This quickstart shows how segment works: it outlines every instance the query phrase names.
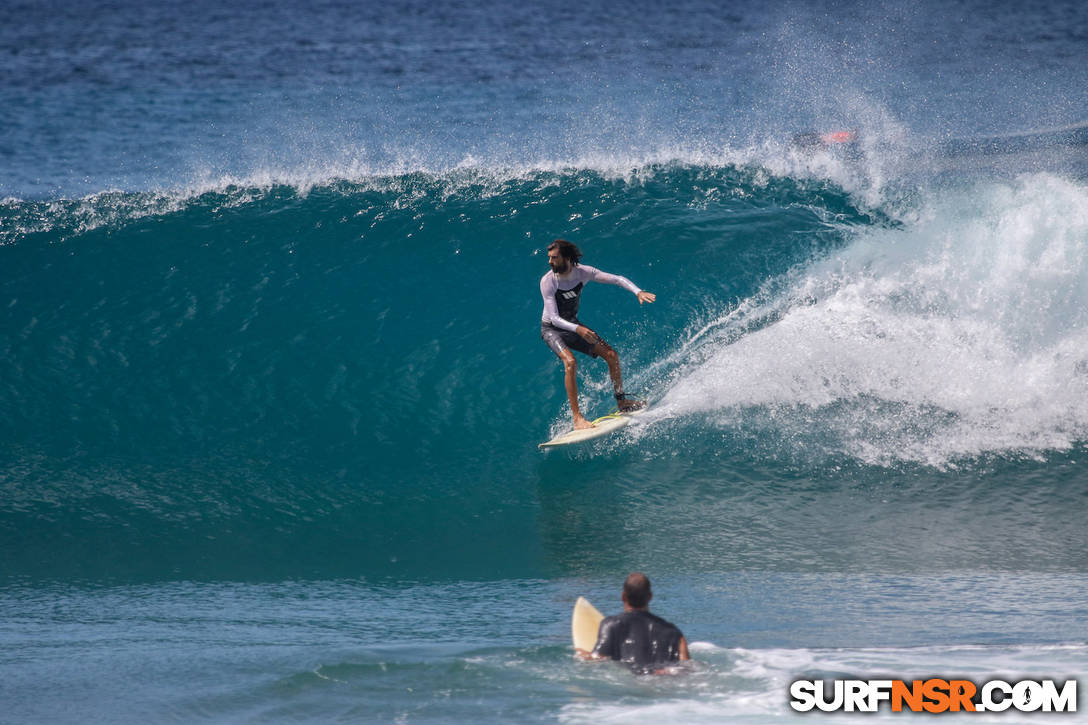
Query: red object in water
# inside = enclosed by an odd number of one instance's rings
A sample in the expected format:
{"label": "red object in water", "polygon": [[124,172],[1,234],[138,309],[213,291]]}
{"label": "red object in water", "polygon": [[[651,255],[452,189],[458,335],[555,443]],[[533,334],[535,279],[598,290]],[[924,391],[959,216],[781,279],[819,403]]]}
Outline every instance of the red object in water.
{"label": "red object in water", "polygon": [[857,139],[857,131],[837,131],[826,133],[821,135],[821,140],[826,144],[850,143]]}

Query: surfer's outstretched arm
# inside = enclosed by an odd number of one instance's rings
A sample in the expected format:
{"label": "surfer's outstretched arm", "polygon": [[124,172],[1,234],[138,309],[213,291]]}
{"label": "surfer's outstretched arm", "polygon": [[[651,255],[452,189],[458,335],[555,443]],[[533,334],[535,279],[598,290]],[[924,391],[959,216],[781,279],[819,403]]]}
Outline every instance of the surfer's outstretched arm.
{"label": "surfer's outstretched arm", "polygon": [[589,279],[602,283],[620,286],[635,294],[640,304],[647,303],[653,303],[656,299],[656,295],[642,290],[629,279],[620,275],[608,273],[587,265],[580,265],[579,269],[582,269]]}

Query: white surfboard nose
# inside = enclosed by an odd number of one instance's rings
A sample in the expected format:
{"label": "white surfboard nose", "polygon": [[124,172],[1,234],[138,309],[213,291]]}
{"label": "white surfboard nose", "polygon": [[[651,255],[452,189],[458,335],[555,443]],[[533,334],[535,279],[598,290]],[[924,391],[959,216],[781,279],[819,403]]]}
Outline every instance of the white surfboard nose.
{"label": "white surfboard nose", "polygon": [[583,597],[579,596],[575,604],[572,615],[571,628],[574,648],[583,650],[587,652],[592,651],[596,643],[600,623],[605,616]]}

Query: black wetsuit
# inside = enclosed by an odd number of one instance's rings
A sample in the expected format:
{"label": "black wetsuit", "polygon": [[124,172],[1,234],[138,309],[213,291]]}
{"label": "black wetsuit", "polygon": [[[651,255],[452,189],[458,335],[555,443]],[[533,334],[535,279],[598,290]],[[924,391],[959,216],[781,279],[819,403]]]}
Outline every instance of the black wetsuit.
{"label": "black wetsuit", "polygon": [[680,643],[683,635],[677,627],[665,620],[647,611],[635,610],[604,618],[600,624],[597,642],[592,653],[626,663],[639,671],[649,671],[656,667],[678,661],[680,657]]}

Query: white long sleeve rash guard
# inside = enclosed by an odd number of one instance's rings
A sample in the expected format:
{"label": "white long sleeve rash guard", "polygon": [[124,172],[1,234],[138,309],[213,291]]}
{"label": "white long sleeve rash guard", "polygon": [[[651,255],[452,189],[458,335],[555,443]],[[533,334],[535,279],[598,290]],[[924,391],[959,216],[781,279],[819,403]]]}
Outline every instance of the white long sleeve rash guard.
{"label": "white long sleeve rash guard", "polygon": [[573,290],[580,285],[590,281],[621,286],[636,295],[642,290],[625,277],[603,272],[589,265],[579,264],[565,274],[559,275],[550,269],[541,279],[540,288],[544,304],[541,323],[548,323],[565,330],[576,332],[578,325],[560,316],[556,300],[556,293]]}

